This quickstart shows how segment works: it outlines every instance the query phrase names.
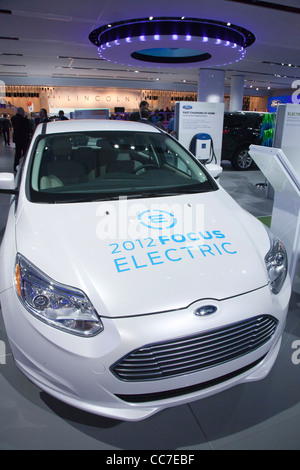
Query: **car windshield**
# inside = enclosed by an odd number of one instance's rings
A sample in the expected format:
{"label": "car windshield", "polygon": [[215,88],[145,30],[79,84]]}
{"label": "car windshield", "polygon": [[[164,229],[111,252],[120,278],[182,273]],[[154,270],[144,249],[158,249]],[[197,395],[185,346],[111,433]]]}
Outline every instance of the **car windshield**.
{"label": "car windshield", "polygon": [[225,112],[224,119],[224,127],[229,128],[238,128],[243,127],[247,119],[247,115],[239,114],[231,113],[233,114],[228,113],[227,115]]}
{"label": "car windshield", "polygon": [[174,139],[167,134],[153,132],[109,131],[98,131],[88,132],[84,132],[51,134],[40,137],[31,159],[29,185],[29,199],[34,202],[74,202],[113,199],[123,196],[135,198],[142,197],[150,197],[209,191],[216,190],[217,186],[213,179],[199,163]]}

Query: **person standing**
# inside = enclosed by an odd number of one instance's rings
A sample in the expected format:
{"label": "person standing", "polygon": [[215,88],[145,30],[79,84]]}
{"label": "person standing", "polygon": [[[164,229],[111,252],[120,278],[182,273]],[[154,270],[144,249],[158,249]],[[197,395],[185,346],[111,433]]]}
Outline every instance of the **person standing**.
{"label": "person standing", "polygon": [[156,109],[153,115],[149,117],[149,121],[157,127],[164,129],[162,117],[158,109]]}
{"label": "person standing", "polygon": [[168,127],[168,133],[169,133],[174,136],[175,136],[175,119],[176,118],[172,117],[169,122]]}
{"label": "person standing", "polygon": [[60,110],[58,114],[58,119],[56,120],[68,120],[68,118],[64,115],[64,111],[62,110]]}
{"label": "person standing", "polygon": [[15,145],[14,172],[16,172],[17,168],[22,157],[24,157],[26,153],[30,140],[30,126],[29,119],[25,117],[25,112],[23,108],[19,106],[15,115],[11,118],[11,122],[13,127],[13,141]]}
{"label": "person standing", "polygon": [[35,119],[35,124],[36,126],[41,123],[45,122],[49,122],[50,121],[47,115],[47,110],[45,108],[41,108],[40,111],[39,116],[40,117]]}
{"label": "person standing", "polygon": [[135,112],[130,114],[129,120],[132,121],[140,121],[141,117],[141,112],[144,108],[149,109],[149,103],[147,101],[143,100],[143,102],[142,100],[139,107],[139,111]]}
{"label": "person standing", "polygon": [[151,122],[149,118],[150,118],[150,112],[148,108],[145,107],[140,110],[140,120],[139,118],[138,122],[148,123],[147,124],[153,125],[154,123]]}
{"label": "person standing", "polygon": [[4,139],[5,145],[10,146],[10,132],[11,124],[8,118],[7,119],[7,114],[4,114],[2,120],[1,119],[2,127],[2,131]]}

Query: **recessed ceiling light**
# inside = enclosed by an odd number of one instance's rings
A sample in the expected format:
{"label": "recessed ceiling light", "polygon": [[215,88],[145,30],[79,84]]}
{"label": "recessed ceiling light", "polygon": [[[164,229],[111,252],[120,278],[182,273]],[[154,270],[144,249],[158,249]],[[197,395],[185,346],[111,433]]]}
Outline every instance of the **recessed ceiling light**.
{"label": "recessed ceiling light", "polygon": [[0,39],[3,40],[18,40],[20,39],[16,37],[4,36],[0,36]]}

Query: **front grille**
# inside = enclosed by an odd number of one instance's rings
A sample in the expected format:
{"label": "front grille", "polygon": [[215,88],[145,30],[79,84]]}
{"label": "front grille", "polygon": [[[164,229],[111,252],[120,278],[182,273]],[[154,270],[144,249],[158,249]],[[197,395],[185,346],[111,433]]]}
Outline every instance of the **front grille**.
{"label": "front grille", "polygon": [[259,348],[272,338],[275,332],[278,322],[273,316],[261,315],[224,327],[195,335],[171,341],[147,345],[130,353],[112,366],[111,370],[120,379],[126,381],[150,381],[179,376],[185,374],[193,373],[217,366],[245,355]]}
{"label": "front grille", "polygon": [[199,392],[208,388],[216,386],[234,378],[250,370],[260,363],[264,359],[266,355],[265,355],[260,358],[254,362],[244,367],[234,371],[230,373],[202,383],[177,389],[155,392],[143,394],[116,394],[117,397],[124,401],[131,403],[144,403],[169,399],[197,392]]}

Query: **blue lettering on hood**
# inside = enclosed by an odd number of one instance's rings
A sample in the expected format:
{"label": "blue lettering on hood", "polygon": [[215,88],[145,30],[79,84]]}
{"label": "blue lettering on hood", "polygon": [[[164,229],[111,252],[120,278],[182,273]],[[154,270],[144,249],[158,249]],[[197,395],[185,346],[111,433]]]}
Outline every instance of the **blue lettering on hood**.
{"label": "blue lettering on hood", "polygon": [[[214,258],[221,256],[231,256],[237,254],[237,252],[221,230],[208,230],[204,232],[189,232],[185,234],[179,233],[168,235],[162,235],[155,238],[149,237],[132,240],[126,240],[109,244],[111,256],[113,254],[113,263],[118,273],[141,269],[145,269],[166,264],[174,265],[174,263],[200,261],[206,262]],[[170,223],[170,219],[160,219],[166,215],[174,217],[171,213],[163,211],[158,211],[158,219],[154,221],[150,218],[150,223],[157,224],[166,223]],[[141,215],[151,211],[146,211],[140,214]]]}

